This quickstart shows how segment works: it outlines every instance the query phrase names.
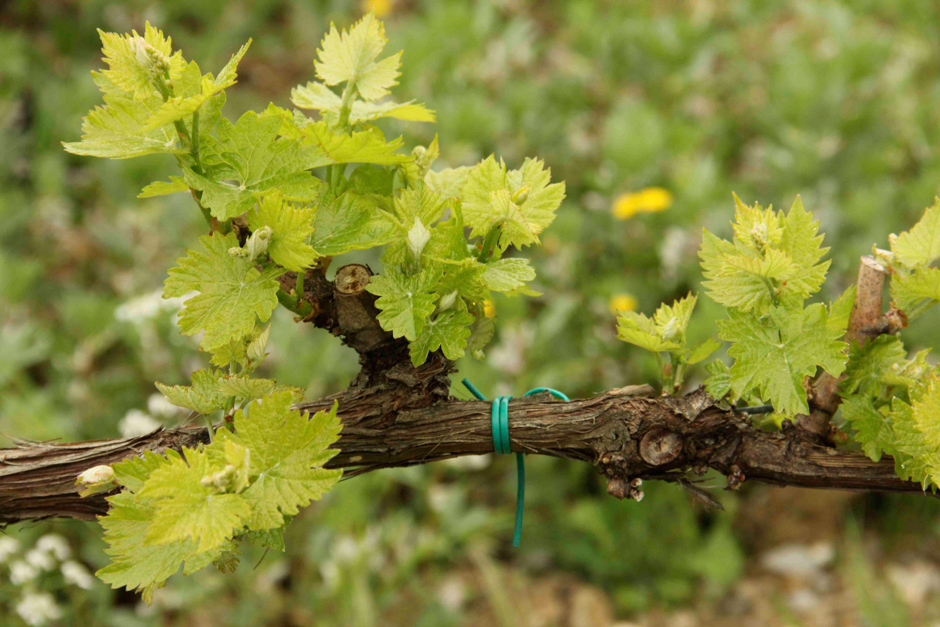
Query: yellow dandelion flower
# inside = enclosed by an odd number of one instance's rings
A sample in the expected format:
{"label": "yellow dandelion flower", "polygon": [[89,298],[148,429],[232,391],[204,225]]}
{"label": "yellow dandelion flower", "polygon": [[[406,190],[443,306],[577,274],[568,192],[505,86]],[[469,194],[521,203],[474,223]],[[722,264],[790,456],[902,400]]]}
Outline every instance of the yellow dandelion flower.
{"label": "yellow dandelion flower", "polygon": [[636,310],[638,303],[637,299],[632,295],[624,293],[614,294],[610,299],[609,304],[610,311],[614,314],[616,314],[621,311],[632,311]]}
{"label": "yellow dandelion flower", "polygon": [[612,212],[615,218],[622,220],[626,220],[641,212],[651,213],[665,210],[673,204],[673,195],[668,190],[658,187],[650,187],[634,193],[626,193],[619,196],[615,201],[612,208]]}
{"label": "yellow dandelion flower", "polygon": [[373,12],[376,17],[380,18],[385,16],[390,13],[393,5],[393,0],[361,0],[361,9],[363,13]]}
{"label": "yellow dandelion flower", "polygon": [[490,318],[494,318],[496,314],[494,305],[493,301],[489,300],[484,300],[483,303],[484,309],[484,313],[485,317]]}

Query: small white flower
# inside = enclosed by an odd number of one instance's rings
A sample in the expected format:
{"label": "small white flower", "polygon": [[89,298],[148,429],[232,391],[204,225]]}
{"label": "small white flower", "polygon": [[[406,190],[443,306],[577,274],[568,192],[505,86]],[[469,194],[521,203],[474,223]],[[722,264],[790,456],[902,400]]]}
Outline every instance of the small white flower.
{"label": "small white flower", "polygon": [[181,408],[174,405],[161,394],[153,394],[148,398],[147,405],[148,411],[152,416],[165,417],[172,417],[181,412]]}
{"label": "small white flower", "polygon": [[148,414],[138,409],[131,409],[119,423],[119,430],[123,437],[128,438],[142,436],[152,432],[162,425]]}
{"label": "small white flower", "polygon": [[6,563],[7,559],[18,552],[20,547],[19,543],[16,539],[9,536],[0,536],[0,564]]}
{"label": "small white flower", "polygon": [[127,322],[139,325],[155,318],[163,311],[179,311],[183,306],[183,302],[198,292],[192,292],[180,297],[166,299],[162,298],[162,290],[159,289],[127,301],[115,309],[115,318],[121,322]]}
{"label": "small white flower", "polygon": [[94,579],[85,567],[81,564],[73,560],[70,560],[63,563],[61,567],[61,571],[66,582],[83,589],[90,589],[93,585]]}
{"label": "small white flower", "polygon": [[68,559],[71,555],[71,550],[67,541],[63,536],[56,534],[46,534],[39,539],[36,544],[36,548],[41,551],[48,553],[56,557],[60,561]]}
{"label": "small white flower", "polygon": [[23,561],[16,561],[11,564],[10,571],[10,581],[15,585],[21,585],[36,578],[38,572],[35,567]]}
{"label": "small white flower", "polygon": [[333,553],[336,561],[342,563],[348,563],[352,562],[358,557],[359,551],[359,547],[357,541],[351,536],[342,536],[334,545]]}
{"label": "small white flower", "polygon": [[28,564],[38,569],[50,571],[56,568],[56,562],[53,556],[46,552],[37,548],[34,548],[26,553],[25,559]]}
{"label": "small white flower", "polygon": [[54,621],[62,618],[62,613],[51,594],[44,592],[26,594],[22,600],[16,606],[16,612],[28,625],[35,626],[45,625],[49,621]]}

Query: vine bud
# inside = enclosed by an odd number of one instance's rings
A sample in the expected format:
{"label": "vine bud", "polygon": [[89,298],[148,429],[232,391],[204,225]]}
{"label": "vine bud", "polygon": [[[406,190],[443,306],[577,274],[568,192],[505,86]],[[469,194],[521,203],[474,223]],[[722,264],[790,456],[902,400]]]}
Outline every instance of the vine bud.
{"label": "vine bud", "polygon": [[103,492],[109,491],[115,487],[114,479],[115,475],[113,468],[108,465],[100,465],[89,468],[78,475],[75,484],[81,487],[79,494],[84,497]]}
{"label": "vine bud", "polygon": [[412,152],[414,163],[417,168],[419,177],[423,178],[430,168],[433,159],[426,148],[423,146],[416,146]]}
{"label": "vine bud", "polygon": [[416,217],[414,224],[407,234],[407,245],[415,259],[419,258],[422,252],[429,240],[431,235],[430,231],[425,227],[420,218]]}
{"label": "vine bud", "polygon": [[445,295],[440,299],[438,307],[440,311],[445,311],[451,308],[455,304],[458,293],[458,290],[454,289],[451,293]]}
{"label": "vine bud", "polygon": [[519,205],[523,204],[527,200],[530,190],[530,185],[524,185],[512,195],[511,200],[514,204]]}
{"label": "vine bud", "polygon": [[231,464],[227,464],[223,469],[214,473],[204,476],[200,481],[203,486],[213,488],[220,492],[225,492],[232,488],[236,474],[236,470],[235,466]]}
{"label": "vine bud", "polygon": [[247,348],[246,354],[249,360],[253,362],[259,362],[263,360],[266,354],[266,347],[270,334],[270,324],[259,334],[259,336],[250,342]]}
{"label": "vine bud", "polygon": [[872,248],[873,255],[877,261],[881,262],[884,265],[891,266],[895,261],[895,253],[889,250],[880,249],[874,244]]}
{"label": "vine bud", "polygon": [[677,338],[680,334],[679,324],[677,319],[674,315],[663,328],[661,334],[663,339],[669,341]]}
{"label": "vine bud", "polygon": [[754,226],[751,230],[751,236],[758,251],[763,253],[771,244],[768,228],[766,224],[761,222],[754,225]]}
{"label": "vine bud", "polygon": [[134,53],[136,62],[153,76],[162,78],[164,74],[170,67],[170,62],[167,56],[150,44],[142,37],[135,33],[131,38],[129,43]]}
{"label": "vine bud", "polygon": [[233,247],[229,249],[228,253],[234,257],[248,258],[246,259],[253,260],[266,253],[273,233],[270,227],[265,226],[252,233],[244,247]]}

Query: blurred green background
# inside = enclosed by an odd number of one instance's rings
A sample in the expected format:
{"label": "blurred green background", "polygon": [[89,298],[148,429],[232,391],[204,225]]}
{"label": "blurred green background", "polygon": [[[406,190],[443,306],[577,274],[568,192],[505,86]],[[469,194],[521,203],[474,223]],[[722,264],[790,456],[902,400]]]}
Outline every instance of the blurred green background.
{"label": "blurred green background", "polygon": [[[913,224],[940,188],[940,7],[928,2],[591,2],[376,0],[370,2],[9,0],[0,14],[0,433],[35,439],[106,438],[184,419],[154,396],[153,380],[179,384],[204,361],[194,342],[175,333],[174,307],[158,297],[166,270],[205,227],[186,195],[137,200],[141,187],[174,171],[169,157],[106,162],[66,155],[59,142],[78,139],[81,117],[100,99],[88,71],[101,67],[97,29],[126,32],[154,22],[206,70],[217,70],[248,37],[255,39],[225,108],[230,118],[272,102],[289,107],[289,88],[312,78],[315,49],[331,20],[344,27],[372,8],[386,22],[390,51],[405,50],[397,98],[422,101],[438,112],[438,125],[387,123],[386,133],[403,134],[409,147],[439,136],[443,155],[436,167],[469,165],[494,151],[512,166],[536,154],[568,185],[568,197],[534,257],[542,298],[497,300],[498,333],[483,362],[463,361],[459,370],[492,396],[549,384],[577,397],[655,379],[655,361],[616,339],[611,306],[634,306],[643,313],[699,287],[696,252],[702,227],[729,236],[733,190],[744,200],[787,208],[798,193],[821,221],[833,262],[826,298],[853,282],[859,256]],[[291,525],[286,555],[246,552],[237,573],[173,578],[148,609],[134,596],[79,577],[105,564],[97,524],[57,520],[9,528],[0,539],[0,622],[23,625],[24,598],[41,605],[62,624],[143,625],[669,625],[930,624],[940,618],[940,506],[927,499],[803,492],[748,485],[737,495],[715,490],[727,511],[704,511],[676,486],[650,486],[642,504],[615,502],[588,466],[530,458],[525,532],[520,550],[509,548],[514,494],[512,460],[487,456],[367,476],[345,482]],[[274,322],[269,374],[316,397],[340,390],[356,372],[356,355],[323,331],[299,325],[281,310]],[[940,343],[935,314],[904,335],[911,349]],[[703,297],[690,334],[701,340],[714,329],[715,308]]]}

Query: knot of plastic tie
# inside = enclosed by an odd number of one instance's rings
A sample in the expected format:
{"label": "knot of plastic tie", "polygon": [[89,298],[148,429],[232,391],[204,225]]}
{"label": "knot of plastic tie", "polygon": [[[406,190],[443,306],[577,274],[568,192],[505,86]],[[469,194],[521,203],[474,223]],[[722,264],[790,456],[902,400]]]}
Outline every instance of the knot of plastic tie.
{"label": "knot of plastic tie", "polygon": [[[491,418],[491,427],[495,453],[500,454],[511,454],[508,419],[508,406],[511,396],[500,396],[492,401]],[[516,454],[517,470],[517,502],[514,532],[512,546],[517,548],[520,544],[524,510],[525,482],[524,454],[520,452]],[[564,393],[550,388],[539,387],[526,392],[524,397],[543,392],[549,393],[553,396],[566,402],[570,400]],[[462,383],[478,400],[487,400],[479,390],[467,379],[463,379]]]}

